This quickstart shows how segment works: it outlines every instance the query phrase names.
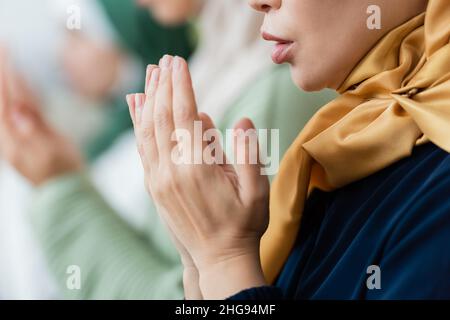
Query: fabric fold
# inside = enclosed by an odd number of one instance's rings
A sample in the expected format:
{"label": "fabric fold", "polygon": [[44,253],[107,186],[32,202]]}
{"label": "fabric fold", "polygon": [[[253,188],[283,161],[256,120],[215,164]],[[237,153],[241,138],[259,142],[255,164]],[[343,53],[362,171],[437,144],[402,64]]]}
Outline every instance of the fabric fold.
{"label": "fabric fold", "polygon": [[261,260],[267,280],[272,283],[280,271],[294,244],[299,229],[303,207],[309,193],[316,188],[326,191],[331,191],[368,176],[410,155],[415,146],[429,142],[433,143],[445,151],[450,152],[450,2],[446,0],[430,0],[426,12],[417,16],[388,33],[366,56],[351,73],[338,91],[342,95],[325,106],[310,121],[287,152],[280,166],[279,174],[272,187],[270,209],[270,222],[261,244]]}

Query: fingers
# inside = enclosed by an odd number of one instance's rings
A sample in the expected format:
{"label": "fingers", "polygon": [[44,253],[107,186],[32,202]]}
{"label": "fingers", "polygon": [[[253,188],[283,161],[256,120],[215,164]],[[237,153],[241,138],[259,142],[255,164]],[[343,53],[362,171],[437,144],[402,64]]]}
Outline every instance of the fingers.
{"label": "fingers", "polygon": [[126,96],[126,100],[128,105],[131,118],[135,129],[138,129],[141,121],[141,117],[142,111],[146,97],[145,99],[145,94],[141,94],[137,93],[135,94],[130,94]]}
{"label": "fingers", "polygon": [[151,168],[158,165],[158,150],[156,142],[153,115],[155,100],[155,96],[158,89],[159,78],[160,70],[158,66],[154,65],[149,65],[147,68],[145,90],[146,94],[131,94],[126,97],[127,102],[135,130],[136,139],[139,152],[145,171],[151,174]]}
{"label": "fingers", "polygon": [[22,76],[15,72],[8,63],[4,52],[0,52],[0,116],[2,120],[8,122],[11,113],[16,109],[21,109],[20,112],[24,112],[33,117],[34,121],[44,123],[44,121],[41,116],[35,96]]}
{"label": "fingers", "polygon": [[154,70],[158,68],[158,66],[156,65],[148,65],[146,73],[145,86],[145,93],[148,97],[149,94],[150,84],[152,74]]}
{"label": "fingers", "polygon": [[159,162],[159,153],[156,141],[154,118],[155,98],[157,90],[158,90],[160,74],[160,69],[158,66],[154,66],[147,71],[152,73],[148,75],[149,79],[149,83],[147,87],[147,91],[146,100],[144,106],[142,110],[142,115],[141,119],[139,123],[139,137],[138,143],[142,145],[143,151],[146,155],[146,158],[150,161],[152,165],[157,166]]}
{"label": "fingers", "polygon": [[139,93],[134,95],[135,116],[135,118],[136,123],[138,123],[138,126],[141,126],[142,122],[142,116],[145,104],[146,99],[146,95],[141,93]]}
{"label": "fingers", "polygon": [[265,196],[268,191],[269,185],[268,178],[261,173],[262,166],[260,162],[259,153],[259,146],[257,132],[252,122],[248,119],[242,119],[235,127],[235,141],[234,145],[235,149],[236,165],[236,171],[238,175],[240,183],[242,200],[245,202],[252,202],[261,197]]}
{"label": "fingers", "polygon": [[196,106],[194,90],[193,91],[191,76],[186,61],[180,57],[175,57],[173,63],[173,75],[172,79],[173,83],[173,114],[174,124],[176,128],[182,128],[193,132],[194,125],[194,121],[199,120]]}
{"label": "fingers", "polygon": [[218,165],[223,166],[227,165],[226,156],[220,141],[215,140],[220,136],[220,132],[216,128],[211,118],[205,113],[199,113],[199,119],[202,123],[203,132],[202,136],[206,136],[207,141],[205,143],[207,145],[202,148],[208,148],[212,151],[204,153],[204,157],[211,155],[212,159],[207,158],[203,159],[206,163],[213,163]]}
{"label": "fingers", "polygon": [[204,132],[208,130],[214,129],[216,128],[213,121],[208,114],[201,112],[203,113],[199,113],[198,116],[199,119],[202,123],[203,130]]}
{"label": "fingers", "polygon": [[154,115],[155,136],[159,154],[159,161],[162,162],[171,161],[171,152],[176,145],[175,141],[172,141],[172,136],[174,129],[172,106],[173,101],[172,96],[173,92],[172,87],[172,73],[173,57],[165,55],[160,62],[160,77],[158,87],[155,98]]}
{"label": "fingers", "polygon": [[6,58],[4,53],[0,53],[0,115],[1,119],[0,119],[2,122],[6,121],[7,109],[9,105],[10,101],[8,86],[7,67],[8,69]]}
{"label": "fingers", "polygon": [[194,131],[194,121],[199,119],[191,79],[186,61],[178,57],[174,58],[166,55],[160,61],[159,66],[149,65],[147,69],[145,84],[145,104],[141,104],[143,95],[138,94],[126,96],[129,107],[131,117],[136,130],[136,135],[141,156],[152,166],[172,161],[172,153],[177,144],[173,139],[175,130],[179,128],[188,129],[193,135]]}
{"label": "fingers", "polygon": [[138,124],[136,123],[135,114],[135,95],[133,94],[128,94],[126,97],[126,101],[129,108],[130,116],[132,120],[134,128]]}
{"label": "fingers", "polygon": [[144,94],[131,94],[127,96],[127,101],[134,126],[136,139],[138,150],[144,170],[147,174],[151,174],[151,170],[152,160],[148,158],[146,150],[148,148],[145,144],[146,142],[142,136],[140,124],[141,118],[142,109],[144,108],[145,96]]}

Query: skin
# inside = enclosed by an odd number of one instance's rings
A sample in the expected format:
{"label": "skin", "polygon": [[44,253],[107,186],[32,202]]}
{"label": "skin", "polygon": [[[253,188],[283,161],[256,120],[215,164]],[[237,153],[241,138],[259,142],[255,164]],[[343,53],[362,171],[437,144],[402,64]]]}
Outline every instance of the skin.
{"label": "skin", "polygon": [[161,23],[167,25],[177,25],[182,23],[196,15],[201,5],[202,0],[137,0],[137,3],[142,6],[146,7],[151,10],[151,12],[156,19]]}
{"label": "skin", "polygon": [[[175,165],[171,160],[171,151],[175,145],[170,136],[175,128],[184,128],[192,133],[194,120],[202,121],[204,130],[215,127],[208,116],[197,111],[192,84],[187,65],[183,59],[166,56],[160,62],[159,66],[148,67],[145,94],[128,95],[127,99],[135,128],[138,146],[145,172],[146,185],[180,253],[185,270],[184,279],[186,298],[223,299],[244,289],[265,285],[259,257],[259,241],[268,224],[269,184],[265,176],[259,174],[259,165],[244,164],[232,167],[220,165]],[[392,29],[425,10],[427,0],[249,0],[252,7],[265,14],[264,30],[284,39],[294,42],[290,63],[294,81],[299,87],[309,90],[318,90],[326,87],[337,88],[360,60],[380,38]],[[38,185],[63,173],[80,170],[81,163],[70,148],[66,149],[60,145],[58,136],[36,114],[35,99],[16,81],[6,81],[17,76],[4,66],[5,60],[4,55],[0,55],[0,150],[23,175]],[[369,4],[382,7],[382,30],[370,30],[365,27],[366,9]],[[254,151],[249,149],[249,138],[237,137],[236,149],[247,154]],[[251,129],[254,125],[247,119],[243,119],[236,125],[236,129]],[[11,121],[19,121],[27,134],[20,133],[11,125]],[[20,104],[14,102],[13,96],[23,97]],[[31,158],[35,161],[24,164],[22,159]],[[41,136],[51,142],[43,144]],[[43,148],[42,152],[35,153],[37,147]],[[56,160],[64,165],[55,166]],[[29,145],[22,147],[25,140]]]}
{"label": "skin", "polygon": [[[175,144],[171,139],[171,133],[176,129],[183,128],[193,132],[192,122],[199,119],[212,126],[211,122],[203,115],[198,114],[187,66],[181,58],[166,56],[161,61],[159,67],[150,66],[147,94],[136,100],[136,95],[129,96],[130,110],[135,126],[139,149],[146,174],[147,185],[152,197],[159,207],[161,215],[175,238],[183,261],[188,261],[189,268],[197,267],[198,285],[203,297],[207,299],[222,299],[248,288],[262,286],[266,284],[261,268],[259,256],[259,245],[261,237],[267,227],[268,215],[269,183],[265,177],[260,175],[258,166],[246,164],[227,170],[218,165],[177,166],[172,163],[170,156]],[[359,14],[367,17],[354,0],[341,1],[293,0],[250,1],[254,8],[264,13],[266,18],[263,29],[268,27],[286,33],[285,38],[295,42],[291,62],[293,79],[301,88],[313,90],[327,87],[337,89],[360,60],[380,38],[392,29],[425,10],[427,1],[389,0],[370,1],[388,12],[401,8],[407,8],[408,14],[385,14],[384,27],[380,32],[361,27],[361,19],[353,19]],[[334,13],[339,12],[353,21],[344,23],[334,17],[327,28],[314,29],[318,26],[316,20],[322,16],[323,10]],[[340,44],[328,34],[331,29],[333,35],[346,34],[349,39]],[[235,126],[245,130],[253,127],[250,121],[244,119]],[[249,153],[248,142],[238,140],[237,148]],[[325,67],[312,65],[319,58],[324,62]],[[313,36],[304,35],[302,27],[311,32]],[[345,51],[335,55],[335,50]]]}
{"label": "skin", "polygon": [[74,89],[82,95],[90,99],[97,100],[105,99],[110,93],[119,76],[120,69],[124,62],[124,57],[120,50],[112,46],[102,45],[97,43],[78,33],[72,32],[67,34],[66,44],[62,54],[62,62],[66,75]]}
{"label": "skin", "polygon": [[[255,9],[265,14],[265,18],[262,30],[285,40],[293,41],[292,58],[288,62],[291,67],[292,77],[297,86],[307,91],[313,91],[325,88],[337,89],[343,82],[354,67],[373,46],[383,36],[389,31],[426,9],[427,1],[423,0],[283,0],[249,0],[250,5]],[[369,15],[365,12],[370,5],[378,5],[381,10],[382,28],[378,30],[369,30],[365,24]]]}
{"label": "skin", "polygon": [[[188,280],[195,286],[186,289],[186,293],[200,291],[204,298],[223,298],[223,294],[230,295],[243,285],[247,287],[255,283],[264,283],[259,258],[259,240],[268,224],[268,206],[269,184],[267,177],[260,175],[260,165],[245,164],[234,167],[229,165],[176,165],[171,161],[172,151],[176,144],[170,139],[174,129],[186,129],[194,136],[194,121],[203,121],[204,131],[215,127],[207,115],[198,113],[187,63],[182,58],[166,56],[160,62],[159,66],[149,66],[147,94],[131,95],[127,97],[138,143],[138,147],[146,173],[146,184],[159,210],[160,215],[169,228],[181,255],[183,264],[187,263],[188,270],[198,269],[198,284]],[[236,272],[235,268],[239,268],[245,276],[241,277],[241,282],[230,286],[223,292],[211,282],[220,269],[222,279],[230,277]],[[242,150],[249,156],[249,137],[241,136],[236,139],[236,148]],[[253,124],[244,118],[235,128],[245,130],[253,128]],[[210,193],[219,186],[222,192]],[[250,213],[254,210],[259,213],[258,218]]]}
{"label": "skin", "polygon": [[9,66],[5,51],[0,49],[0,154],[34,185],[39,185],[55,177],[68,173],[82,170],[83,160],[76,147],[65,138],[48,125],[41,115],[37,98],[16,72]]}

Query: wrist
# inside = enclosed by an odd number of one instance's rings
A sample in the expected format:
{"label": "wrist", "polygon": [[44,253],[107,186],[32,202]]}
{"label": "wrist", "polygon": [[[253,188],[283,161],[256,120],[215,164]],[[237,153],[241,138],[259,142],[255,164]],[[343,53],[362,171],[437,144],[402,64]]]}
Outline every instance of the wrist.
{"label": "wrist", "polygon": [[185,296],[186,301],[187,300],[202,300],[203,298],[199,285],[199,274],[197,268],[194,266],[190,266],[186,267],[185,265],[183,272],[183,284]]}
{"label": "wrist", "polygon": [[225,299],[243,290],[266,285],[260,261],[259,250],[240,254],[223,258],[219,258],[214,262],[205,264],[199,268],[199,282],[201,291],[205,299],[212,300]]}

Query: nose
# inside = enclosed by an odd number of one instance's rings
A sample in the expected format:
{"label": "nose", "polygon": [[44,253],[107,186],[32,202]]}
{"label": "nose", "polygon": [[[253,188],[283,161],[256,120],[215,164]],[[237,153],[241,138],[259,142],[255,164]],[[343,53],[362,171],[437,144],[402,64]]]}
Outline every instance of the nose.
{"label": "nose", "polygon": [[280,7],[281,3],[282,0],[249,0],[249,3],[252,8],[257,11],[266,13],[273,9],[277,9]]}

